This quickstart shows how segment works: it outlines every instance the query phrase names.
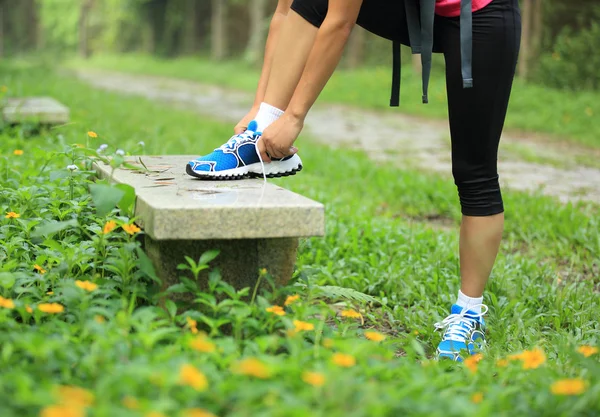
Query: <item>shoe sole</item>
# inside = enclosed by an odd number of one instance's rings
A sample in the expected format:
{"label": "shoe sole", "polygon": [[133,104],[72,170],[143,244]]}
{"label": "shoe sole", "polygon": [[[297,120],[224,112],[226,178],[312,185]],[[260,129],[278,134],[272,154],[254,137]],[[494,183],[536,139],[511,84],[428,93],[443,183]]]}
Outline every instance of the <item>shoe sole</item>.
{"label": "shoe sole", "polygon": [[[217,172],[199,172],[193,171],[190,165],[186,165],[186,173],[191,176],[204,180],[238,180],[248,178],[263,178],[262,167],[260,163],[256,163],[250,165],[228,170]],[[277,178],[291,176],[302,170],[303,166],[299,157],[296,155],[285,161],[274,161],[264,165],[267,169],[266,178]]]}

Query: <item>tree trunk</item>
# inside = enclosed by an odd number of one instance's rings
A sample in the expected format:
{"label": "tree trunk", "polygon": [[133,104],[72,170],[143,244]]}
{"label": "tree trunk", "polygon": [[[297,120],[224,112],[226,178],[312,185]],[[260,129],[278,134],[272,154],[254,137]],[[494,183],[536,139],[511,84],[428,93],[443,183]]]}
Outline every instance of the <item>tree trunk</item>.
{"label": "tree trunk", "polygon": [[533,11],[532,26],[532,31],[531,35],[532,43],[531,47],[532,51],[531,56],[536,59],[539,57],[541,50],[543,34],[543,0],[535,0],[534,5]]}
{"label": "tree trunk", "polygon": [[196,23],[197,7],[196,0],[186,0],[186,10],[185,29],[183,38],[184,40],[184,52],[190,54],[196,52],[197,48],[196,42],[197,22]]}
{"label": "tree trunk", "polygon": [[4,1],[0,0],[0,57],[1,59],[4,55]]}
{"label": "tree trunk", "polygon": [[364,61],[364,49],[365,45],[366,31],[362,28],[358,26],[355,26],[350,37],[348,45],[347,60],[347,67],[351,69],[355,69],[362,65]]}
{"label": "tree trunk", "polygon": [[250,20],[249,39],[245,53],[245,60],[252,65],[259,64],[262,60],[265,46],[266,12],[267,0],[251,0],[249,6]]}
{"label": "tree trunk", "polygon": [[79,55],[85,59],[89,58],[90,54],[88,34],[88,26],[89,14],[94,4],[94,0],[82,0],[78,25],[79,27]]}
{"label": "tree trunk", "polygon": [[526,79],[528,75],[531,52],[531,27],[533,7],[533,0],[522,0],[522,35],[519,60],[518,63],[517,72],[520,77]]}
{"label": "tree trunk", "polygon": [[227,0],[212,0],[211,37],[211,55],[214,60],[223,60],[227,55],[228,38],[227,33]]}

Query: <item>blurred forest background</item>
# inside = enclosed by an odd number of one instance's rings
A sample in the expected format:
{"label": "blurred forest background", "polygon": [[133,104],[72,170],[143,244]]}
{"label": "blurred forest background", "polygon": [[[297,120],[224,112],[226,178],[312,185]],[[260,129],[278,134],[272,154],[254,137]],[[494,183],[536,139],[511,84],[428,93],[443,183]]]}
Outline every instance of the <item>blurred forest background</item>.
{"label": "blurred forest background", "polygon": [[[239,59],[258,66],[262,57],[262,51],[271,13],[277,0],[0,0],[0,56],[13,56],[33,53],[44,54],[57,58],[78,54],[83,57],[104,53],[144,52],[158,57],[203,56],[216,60]],[[600,3],[596,0],[521,0],[523,23],[522,51],[518,71],[520,77],[549,87],[576,90],[600,89]],[[390,55],[389,42],[357,29],[353,35],[343,63],[348,69],[366,66],[389,65]]]}

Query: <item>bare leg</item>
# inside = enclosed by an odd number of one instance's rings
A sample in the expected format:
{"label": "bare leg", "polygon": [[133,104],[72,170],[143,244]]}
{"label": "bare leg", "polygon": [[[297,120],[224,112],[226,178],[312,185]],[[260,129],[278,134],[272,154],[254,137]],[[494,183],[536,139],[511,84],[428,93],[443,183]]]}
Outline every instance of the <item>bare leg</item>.
{"label": "bare leg", "polygon": [[461,290],[465,295],[475,298],[482,296],[486,284],[498,253],[503,231],[504,221],[504,213],[483,217],[463,216],[460,234],[460,257],[461,279]]}
{"label": "bare leg", "polygon": [[269,77],[264,102],[283,110],[287,108],[300,79],[317,35],[318,29],[291,9],[281,30],[275,52]]}

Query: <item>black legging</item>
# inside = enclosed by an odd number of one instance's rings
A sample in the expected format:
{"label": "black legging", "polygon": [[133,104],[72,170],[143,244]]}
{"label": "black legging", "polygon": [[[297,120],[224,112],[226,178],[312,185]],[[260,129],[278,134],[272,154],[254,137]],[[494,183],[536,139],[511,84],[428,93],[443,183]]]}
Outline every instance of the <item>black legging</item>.
{"label": "black legging", "polygon": [[[497,158],[499,142],[507,110],[519,49],[521,33],[521,21],[518,0],[494,0],[489,5],[473,14],[473,88],[463,88],[461,66],[459,18],[435,17],[434,35],[435,39],[434,51],[444,53],[446,64],[446,76],[452,151],[453,176],[458,189],[463,214],[470,216],[490,216],[504,211],[497,170]],[[404,0],[364,0],[357,23],[369,31],[382,37],[410,45],[405,12]],[[318,28],[325,18],[328,8],[328,0],[293,0],[292,9]]]}

